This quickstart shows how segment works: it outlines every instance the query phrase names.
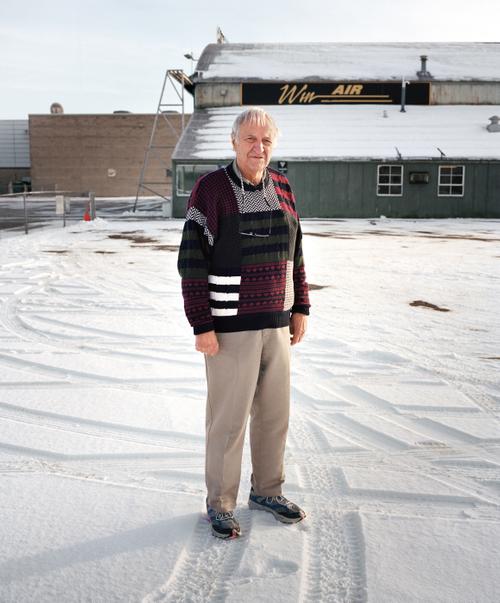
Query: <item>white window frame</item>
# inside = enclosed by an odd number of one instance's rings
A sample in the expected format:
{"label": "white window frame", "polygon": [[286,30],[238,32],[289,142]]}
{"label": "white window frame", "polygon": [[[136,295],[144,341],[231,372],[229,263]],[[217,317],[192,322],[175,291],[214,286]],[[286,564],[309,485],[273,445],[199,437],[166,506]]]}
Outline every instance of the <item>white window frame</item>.
{"label": "white window frame", "polygon": [[[377,175],[376,192],[377,196],[392,197],[403,197],[404,179],[404,165],[400,164],[378,164],[377,167]],[[400,184],[395,184],[390,182],[386,183],[380,183],[380,168],[385,168],[389,167],[389,171],[388,175],[390,180],[392,173],[392,168],[397,168],[400,170],[401,178]],[[401,193],[379,193],[379,186],[388,186],[390,190],[391,186],[397,186],[401,187]]]}
{"label": "white window frame", "polygon": [[[463,197],[465,188],[465,164],[449,164],[447,165],[439,165],[438,177],[437,190],[437,197]],[[445,184],[441,182],[442,172],[443,167],[444,168],[453,170],[453,168],[462,168],[462,180],[460,184],[455,184],[451,182],[449,184]],[[461,194],[452,193],[451,189],[456,186],[460,186],[462,190]],[[448,193],[441,193],[440,190],[441,187],[448,187],[450,192]],[[450,174],[451,178],[454,175],[452,170]]]}
{"label": "white window frame", "polygon": [[176,197],[189,197],[191,193],[192,189],[188,191],[183,188],[181,189],[179,186],[180,174],[181,170],[185,170],[187,168],[191,168],[195,174],[196,172],[196,168],[203,168],[199,170],[199,174],[195,176],[193,184],[202,175],[218,169],[219,165],[215,164],[193,163],[184,163],[176,165],[175,174],[175,179]]}

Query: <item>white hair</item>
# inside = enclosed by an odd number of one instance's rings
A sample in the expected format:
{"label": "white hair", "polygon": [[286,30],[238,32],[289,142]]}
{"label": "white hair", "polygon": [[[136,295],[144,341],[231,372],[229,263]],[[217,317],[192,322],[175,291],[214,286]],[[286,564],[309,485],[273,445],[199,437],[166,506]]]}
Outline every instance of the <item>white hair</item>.
{"label": "white hair", "polygon": [[237,139],[241,125],[248,123],[252,123],[261,126],[268,126],[270,127],[273,139],[275,141],[279,134],[279,130],[273,118],[263,109],[259,107],[250,107],[237,116],[232,126],[231,137],[233,141]]}

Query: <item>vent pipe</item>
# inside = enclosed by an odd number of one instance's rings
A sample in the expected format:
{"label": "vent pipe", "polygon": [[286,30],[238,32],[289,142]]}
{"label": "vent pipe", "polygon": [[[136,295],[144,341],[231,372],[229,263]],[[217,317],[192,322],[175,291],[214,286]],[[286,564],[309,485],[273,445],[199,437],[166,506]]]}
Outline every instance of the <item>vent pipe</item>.
{"label": "vent pipe", "polygon": [[63,108],[61,104],[57,102],[55,102],[51,104],[50,111],[51,114],[63,114],[64,112]]}
{"label": "vent pipe", "polygon": [[427,62],[428,58],[427,55],[422,55],[420,56],[421,62],[421,68],[420,70],[416,72],[417,77],[422,80],[423,79],[433,79],[433,77],[429,71],[427,71]]}
{"label": "vent pipe", "polygon": [[500,132],[500,117],[496,115],[493,116],[489,118],[489,119],[491,123],[485,127],[490,132]]}

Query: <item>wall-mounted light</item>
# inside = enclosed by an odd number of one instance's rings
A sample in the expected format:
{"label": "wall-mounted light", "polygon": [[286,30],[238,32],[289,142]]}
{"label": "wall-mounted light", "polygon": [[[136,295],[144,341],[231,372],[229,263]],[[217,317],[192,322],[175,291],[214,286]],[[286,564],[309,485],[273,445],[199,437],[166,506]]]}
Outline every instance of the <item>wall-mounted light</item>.
{"label": "wall-mounted light", "polygon": [[192,51],[183,55],[187,59],[191,61],[191,74],[193,71],[193,62],[199,60],[195,58],[193,53]]}

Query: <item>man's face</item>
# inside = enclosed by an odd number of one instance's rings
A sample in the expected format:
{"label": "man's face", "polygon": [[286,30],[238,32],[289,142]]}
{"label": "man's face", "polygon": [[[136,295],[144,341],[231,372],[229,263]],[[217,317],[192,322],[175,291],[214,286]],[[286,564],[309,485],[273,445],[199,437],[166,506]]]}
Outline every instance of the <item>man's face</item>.
{"label": "man's face", "polygon": [[262,126],[248,121],[240,126],[238,135],[236,139],[232,141],[236,156],[237,163],[244,176],[248,177],[263,171],[270,161],[274,144],[274,139],[272,131],[268,125]]}

